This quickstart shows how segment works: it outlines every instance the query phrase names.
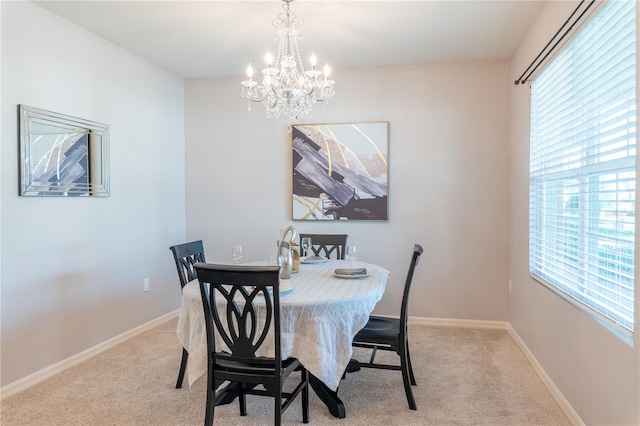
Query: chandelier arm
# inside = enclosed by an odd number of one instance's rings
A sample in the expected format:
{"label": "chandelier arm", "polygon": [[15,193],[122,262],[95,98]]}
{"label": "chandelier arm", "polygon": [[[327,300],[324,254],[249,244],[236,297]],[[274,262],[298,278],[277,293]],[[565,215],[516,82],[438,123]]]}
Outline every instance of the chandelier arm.
{"label": "chandelier arm", "polygon": [[263,96],[260,98],[252,96],[246,96],[248,100],[258,103],[263,102],[263,101],[266,97],[267,96]]}

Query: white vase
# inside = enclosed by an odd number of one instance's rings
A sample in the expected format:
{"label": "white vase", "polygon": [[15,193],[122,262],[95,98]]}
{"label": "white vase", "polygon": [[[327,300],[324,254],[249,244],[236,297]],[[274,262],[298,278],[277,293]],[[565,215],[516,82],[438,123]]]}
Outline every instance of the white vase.
{"label": "white vase", "polygon": [[293,256],[291,250],[290,244],[288,242],[279,240],[278,243],[278,264],[280,267],[280,279],[286,280],[291,278],[293,267]]}

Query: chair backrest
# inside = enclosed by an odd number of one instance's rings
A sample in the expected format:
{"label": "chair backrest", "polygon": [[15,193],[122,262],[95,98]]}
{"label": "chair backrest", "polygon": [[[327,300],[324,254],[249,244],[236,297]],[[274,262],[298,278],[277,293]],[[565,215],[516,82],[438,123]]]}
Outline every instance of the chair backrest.
{"label": "chair backrest", "polygon": [[204,253],[203,242],[200,240],[191,242],[172,246],[169,248],[172,251],[178,274],[180,281],[181,289],[189,282],[197,278],[196,273],[193,267],[195,263],[202,262],[206,262]]}
{"label": "chair backrest", "polygon": [[[330,258],[333,253],[335,253],[336,259],[344,259],[346,246],[347,242],[348,234],[299,234],[300,238],[300,244],[302,244],[302,238],[309,237],[312,239],[312,246],[310,249],[314,255],[323,257]],[[306,256],[307,254],[301,247],[301,255]]]}
{"label": "chair backrest", "polygon": [[410,289],[414,273],[415,268],[418,263],[419,259],[423,252],[422,246],[418,244],[414,244],[411,260],[404,287],[402,302],[401,308],[400,319],[401,324],[404,324],[404,330],[406,331],[407,322],[408,316],[408,304]]}
{"label": "chair backrest", "polygon": [[[209,356],[221,360],[269,364],[278,370],[281,365],[279,280],[279,267],[273,266],[216,265],[197,262],[194,266],[199,280],[204,312]],[[273,326],[273,341],[275,354],[274,358],[256,357],[256,352],[265,342],[270,326]],[[223,350],[216,351],[215,342],[216,332],[227,347]]]}

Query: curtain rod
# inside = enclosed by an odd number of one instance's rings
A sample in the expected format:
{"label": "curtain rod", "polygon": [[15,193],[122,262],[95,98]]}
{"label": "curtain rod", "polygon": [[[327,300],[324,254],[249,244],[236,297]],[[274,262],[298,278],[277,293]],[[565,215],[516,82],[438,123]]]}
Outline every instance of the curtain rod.
{"label": "curtain rod", "polygon": [[[564,23],[530,64],[518,79],[514,81],[515,85],[523,84],[527,82],[531,76],[538,68],[556,48],[559,44],[572,30],[576,24],[580,21],[595,2],[595,0],[591,0],[590,2],[578,17],[564,33],[555,43],[545,55],[545,52],[562,31],[568,24],[585,2],[585,0],[581,0],[579,4]],[[527,76],[523,78],[527,72],[529,72]],[[540,58],[544,54],[544,55],[541,60]]]}

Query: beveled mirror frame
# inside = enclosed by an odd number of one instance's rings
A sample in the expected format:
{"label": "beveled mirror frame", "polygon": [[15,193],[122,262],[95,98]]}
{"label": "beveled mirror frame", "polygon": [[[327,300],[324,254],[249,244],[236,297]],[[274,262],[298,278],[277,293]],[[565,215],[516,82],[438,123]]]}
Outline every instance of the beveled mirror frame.
{"label": "beveled mirror frame", "polygon": [[19,114],[20,168],[20,196],[84,196],[109,197],[109,129],[108,125],[24,105],[18,105]]}

